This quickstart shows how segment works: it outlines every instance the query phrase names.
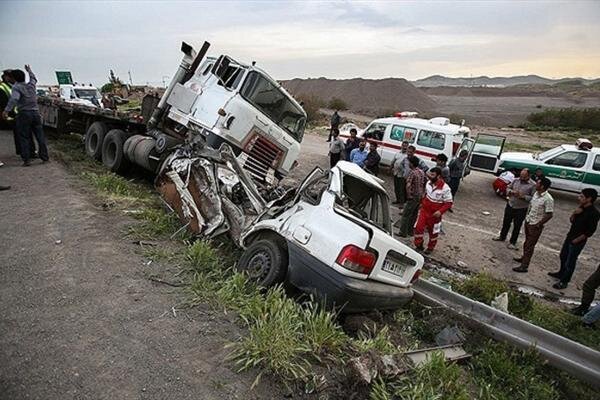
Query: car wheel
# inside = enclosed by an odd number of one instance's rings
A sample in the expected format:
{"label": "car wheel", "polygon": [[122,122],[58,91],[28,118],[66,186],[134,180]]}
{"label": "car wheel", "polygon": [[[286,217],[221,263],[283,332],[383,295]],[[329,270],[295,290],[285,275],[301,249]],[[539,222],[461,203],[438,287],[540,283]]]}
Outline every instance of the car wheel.
{"label": "car wheel", "polygon": [[130,166],[130,162],[126,157],[123,150],[124,144],[127,138],[125,132],[119,129],[113,129],[107,133],[102,145],[102,163],[113,172],[120,173],[125,172]]}
{"label": "car wheel", "polygon": [[88,129],[86,133],[85,140],[85,150],[89,157],[93,158],[97,160],[101,160],[103,142],[108,129],[105,123],[97,121],[91,124]]}
{"label": "car wheel", "polygon": [[284,281],[287,272],[288,260],[287,250],[283,241],[274,239],[262,239],[254,242],[245,250],[237,264],[237,270],[246,274],[249,278],[260,286],[267,287],[275,285]]}

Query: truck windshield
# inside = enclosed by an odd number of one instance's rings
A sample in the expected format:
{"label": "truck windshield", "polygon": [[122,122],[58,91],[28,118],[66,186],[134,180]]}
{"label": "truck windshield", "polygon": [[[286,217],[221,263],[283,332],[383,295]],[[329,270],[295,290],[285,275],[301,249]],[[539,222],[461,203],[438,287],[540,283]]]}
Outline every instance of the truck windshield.
{"label": "truck windshield", "polygon": [[248,76],[241,91],[241,95],[279,126],[287,131],[296,141],[301,142],[306,121],[303,110],[295,105],[287,95],[265,77],[255,71],[251,71]]}
{"label": "truck windshield", "polygon": [[93,89],[74,89],[76,94],[78,98],[88,100],[97,99],[100,97],[97,90]]}

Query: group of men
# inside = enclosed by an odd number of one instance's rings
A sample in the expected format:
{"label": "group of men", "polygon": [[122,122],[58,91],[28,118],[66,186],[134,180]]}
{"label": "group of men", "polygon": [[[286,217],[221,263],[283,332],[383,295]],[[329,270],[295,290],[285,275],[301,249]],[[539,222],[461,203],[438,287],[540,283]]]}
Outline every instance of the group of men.
{"label": "group of men", "polygon": [[370,143],[368,150],[366,147],[367,141],[363,139],[358,139],[356,129],[350,129],[350,135],[345,144],[339,137],[339,130],[336,128],[332,128],[329,149],[330,167],[334,167],[340,159],[344,159],[357,165],[373,175],[377,176],[379,172],[379,166],[381,158],[377,151],[378,147],[376,142]]}
{"label": "group of men", "polygon": [[[13,130],[16,152],[21,158],[25,167],[30,166],[33,158],[39,157],[44,163],[50,161],[45,137],[42,126],[42,120],[38,109],[36,88],[37,80],[29,65],[25,65],[25,71],[17,69],[3,71],[0,86],[0,106],[2,110],[1,124],[3,128]],[[5,190],[11,187],[3,185],[0,190]],[[36,155],[34,139],[37,144],[38,151]]]}

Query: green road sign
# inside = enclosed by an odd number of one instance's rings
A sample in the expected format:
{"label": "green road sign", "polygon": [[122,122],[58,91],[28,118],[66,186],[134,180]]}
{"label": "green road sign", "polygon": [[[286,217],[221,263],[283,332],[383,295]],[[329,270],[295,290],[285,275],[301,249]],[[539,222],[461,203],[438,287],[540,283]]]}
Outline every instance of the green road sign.
{"label": "green road sign", "polygon": [[72,76],[70,71],[55,71],[59,85],[66,84],[73,84]]}

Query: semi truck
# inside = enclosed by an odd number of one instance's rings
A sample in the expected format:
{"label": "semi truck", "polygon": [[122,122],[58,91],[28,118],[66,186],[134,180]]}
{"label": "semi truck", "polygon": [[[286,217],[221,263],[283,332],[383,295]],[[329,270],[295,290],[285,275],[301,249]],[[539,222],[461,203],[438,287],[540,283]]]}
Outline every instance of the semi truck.
{"label": "semi truck", "polygon": [[299,153],[307,116],[301,105],[275,80],[254,64],[240,63],[228,56],[206,57],[210,45],[207,41],[198,52],[185,42],[181,44],[182,60],[170,83],[161,97],[149,95],[144,98],[140,112],[128,113],[105,109],[63,98],[41,97],[39,103],[44,125],[54,128],[59,132],[78,132],[85,135],[85,151],[89,156],[102,161],[107,168],[114,172],[124,172],[134,163],[152,172],[157,172],[161,164],[176,147],[193,138],[198,138],[208,147],[216,149],[224,142],[230,146],[241,166],[252,176],[253,180],[264,187],[273,186],[295,166]]}

